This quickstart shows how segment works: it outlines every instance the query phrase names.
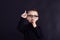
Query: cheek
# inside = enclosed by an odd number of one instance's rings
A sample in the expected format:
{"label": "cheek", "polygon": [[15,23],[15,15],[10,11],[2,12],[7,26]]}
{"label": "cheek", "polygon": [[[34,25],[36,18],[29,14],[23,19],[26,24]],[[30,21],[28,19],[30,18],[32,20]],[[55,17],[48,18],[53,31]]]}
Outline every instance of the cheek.
{"label": "cheek", "polygon": [[35,18],[35,21],[39,20],[37,19],[39,18]]}
{"label": "cheek", "polygon": [[31,21],[31,18],[29,17],[26,18],[28,19],[26,20]]}

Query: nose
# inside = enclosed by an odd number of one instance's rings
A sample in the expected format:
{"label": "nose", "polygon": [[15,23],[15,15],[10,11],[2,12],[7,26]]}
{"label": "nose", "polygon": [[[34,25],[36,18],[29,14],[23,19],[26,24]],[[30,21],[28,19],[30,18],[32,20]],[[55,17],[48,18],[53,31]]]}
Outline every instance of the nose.
{"label": "nose", "polygon": [[31,20],[34,21],[35,20],[32,16]]}
{"label": "nose", "polygon": [[35,17],[30,18],[33,20],[34,18]]}
{"label": "nose", "polygon": [[32,19],[31,19],[32,21],[34,20]]}
{"label": "nose", "polygon": [[33,22],[33,19],[31,19],[31,22]]}

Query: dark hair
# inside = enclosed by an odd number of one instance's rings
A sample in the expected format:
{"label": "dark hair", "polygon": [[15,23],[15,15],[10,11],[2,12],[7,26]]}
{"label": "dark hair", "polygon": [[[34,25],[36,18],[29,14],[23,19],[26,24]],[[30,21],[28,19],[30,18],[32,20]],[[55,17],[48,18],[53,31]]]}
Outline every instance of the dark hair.
{"label": "dark hair", "polygon": [[29,9],[28,8],[27,13],[30,11],[37,11],[38,13],[38,9],[34,8],[33,9]]}

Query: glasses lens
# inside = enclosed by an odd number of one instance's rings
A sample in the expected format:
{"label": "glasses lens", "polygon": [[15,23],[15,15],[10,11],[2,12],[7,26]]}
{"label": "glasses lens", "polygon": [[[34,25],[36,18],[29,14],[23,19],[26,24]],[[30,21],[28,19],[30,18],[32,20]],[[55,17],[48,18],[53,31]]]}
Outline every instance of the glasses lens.
{"label": "glasses lens", "polygon": [[39,17],[36,15],[28,15],[28,17]]}

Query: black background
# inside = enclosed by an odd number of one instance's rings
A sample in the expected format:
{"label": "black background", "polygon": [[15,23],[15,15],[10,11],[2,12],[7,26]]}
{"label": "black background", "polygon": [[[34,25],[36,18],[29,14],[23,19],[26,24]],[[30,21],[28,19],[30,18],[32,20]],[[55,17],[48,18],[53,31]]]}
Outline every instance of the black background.
{"label": "black background", "polygon": [[44,36],[46,39],[47,40],[60,40],[60,0],[0,0],[0,12],[1,10],[0,14],[1,18],[0,19],[0,40],[23,40],[23,36],[22,33],[19,32],[16,28],[18,24],[19,19],[19,15],[23,12],[24,12],[24,10],[31,8],[38,8],[40,13],[40,18],[39,22],[41,27],[42,33],[43,31]]}

